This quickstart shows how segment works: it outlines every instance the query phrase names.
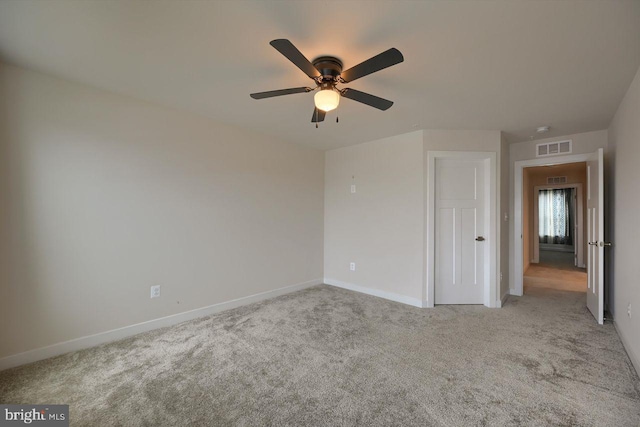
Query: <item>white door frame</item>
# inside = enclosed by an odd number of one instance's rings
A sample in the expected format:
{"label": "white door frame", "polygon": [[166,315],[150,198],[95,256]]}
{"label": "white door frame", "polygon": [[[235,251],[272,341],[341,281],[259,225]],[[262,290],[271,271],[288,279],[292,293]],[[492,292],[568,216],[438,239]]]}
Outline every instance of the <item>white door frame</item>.
{"label": "white door frame", "polygon": [[583,207],[583,187],[581,183],[575,183],[573,184],[551,184],[536,186],[534,188],[533,219],[533,233],[532,237],[534,245],[533,255],[531,261],[533,263],[539,263],[539,239],[535,238],[539,233],[539,222],[538,195],[540,190],[549,189],[561,189],[572,188],[576,189],[576,195],[575,206],[575,215],[576,215],[574,228],[575,238],[574,245],[575,263],[576,267],[585,268],[584,257],[584,240]]}
{"label": "white door frame", "polygon": [[523,231],[523,178],[524,168],[529,167],[566,164],[571,163],[586,162],[593,153],[581,154],[541,158],[518,161],[514,162],[514,231],[512,243],[513,245],[513,256],[510,262],[510,277],[513,278],[513,286],[510,290],[510,295],[523,296],[523,278],[524,274],[523,265],[523,241],[522,237]]}
{"label": "white door frame", "polygon": [[434,307],[435,295],[435,189],[435,165],[436,159],[443,158],[474,159],[485,160],[488,167],[485,168],[485,223],[487,250],[484,260],[485,266],[484,270],[485,276],[484,305],[488,307],[499,307],[499,283],[496,279],[497,273],[497,185],[496,152],[443,151],[427,151],[428,176],[426,232],[427,250],[427,256],[425,272],[426,284],[426,307]]}

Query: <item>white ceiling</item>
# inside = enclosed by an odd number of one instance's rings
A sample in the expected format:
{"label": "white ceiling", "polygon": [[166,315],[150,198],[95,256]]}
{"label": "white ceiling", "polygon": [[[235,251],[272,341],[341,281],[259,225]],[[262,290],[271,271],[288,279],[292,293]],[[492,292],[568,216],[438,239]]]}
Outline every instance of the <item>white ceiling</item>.
{"label": "white ceiling", "polygon": [[[0,60],[120,93],[209,116],[217,120],[322,149],[340,147],[420,129],[476,129],[505,131],[510,141],[527,140],[537,126],[550,124],[552,131],[546,137],[606,128],[640,64],[640,1],[365,1],[190,1],[0,1]],[[257,101],[248,96],[252,92],[308,85],[312,81],[268,44],[271,39],[288,38],[310,59],[327,53],[342,59],[346,69],[393,46],[404,54],[405,62],[346,85],[396,102],[386,113],[344,98],[338,110],[340,121],[338,125],[332,112],[318,130],[310,123],[313,107],[313,94],[300,94]]]}

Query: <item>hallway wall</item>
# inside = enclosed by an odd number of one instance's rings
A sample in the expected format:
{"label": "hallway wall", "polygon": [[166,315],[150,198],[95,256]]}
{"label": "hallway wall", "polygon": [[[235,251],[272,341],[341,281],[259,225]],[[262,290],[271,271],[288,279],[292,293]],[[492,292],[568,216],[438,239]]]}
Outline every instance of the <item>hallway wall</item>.
{"label": "hallway wall", "polygon": [[609,163],[608,206],[609,227],[606,234],[606,239],[614,243],[607,256],[609,262],[608,283],[610,284],[609,307],[614,319],[620,336],[638,372],[640,372],[640,310],[640,269],[638,268],[637,245],[640,240],[640,228],[637,224],[640,210],[640,193],[638,189],[640,176],[640,69],[637,74],[616,113],[609,129]]}

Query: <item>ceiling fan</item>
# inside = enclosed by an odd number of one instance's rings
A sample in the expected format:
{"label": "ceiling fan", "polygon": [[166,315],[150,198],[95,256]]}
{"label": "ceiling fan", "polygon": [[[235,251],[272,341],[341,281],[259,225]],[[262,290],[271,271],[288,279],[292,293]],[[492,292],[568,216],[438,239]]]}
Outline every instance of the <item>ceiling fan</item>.
{"label": "ceiling fan", "polygon": [[314,98],[315,107],[313,113],[311,122],[316,123],[324,121],[327,112],[337,108],[341,96],[354,100],[384,111],[392,106],[394,102],[363,92],[349,88],[338,89],[337,85],[347,83],[404,61],[403,55],[395,48],[389,49],[347,70],[342,70],[343,64],[339,59],[331,56],[321,56],[310,62],[288,39],[279,39],[269,42],[272,46],[299,68],[310,78],[315,81],[315,87],[300,87],[249,94],[254,99],[262,99],[285,95],[310,92],[319,89]]}

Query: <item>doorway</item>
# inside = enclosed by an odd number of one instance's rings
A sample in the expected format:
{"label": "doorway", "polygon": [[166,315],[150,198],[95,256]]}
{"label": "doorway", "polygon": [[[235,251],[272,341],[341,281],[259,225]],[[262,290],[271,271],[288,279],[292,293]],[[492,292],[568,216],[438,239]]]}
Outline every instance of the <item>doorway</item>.
{"label": "doorway", "polygon": [[[586,208],[583,190],[585,181],[578,183],[535,186],[533,194],[533,236],[539,236],[533,239],[533,247],[532,262],[537,263],[544,259],[553,262],[570,263],[573,267],[586,268],[584,256],[586,245],[585,246],[586,231],[584,227],[584,212]],[[577,166],[582,169],[577,177],[586,181],[586,164],[582,164],[572,164],[567,166]],[[561,170],[554,173],[567,173]],[[577,180],[572,177],[571,181]]]}
{"label": "doorway", "polygon": [[513,193],[514,219],[511,237],[513,244],[513,257],[511,258],[510,271],[514,283],[509,292],[513,295],[520,296],[524,295],[524,282],[525,272],[531,264],[530,260],[531,236],[525,232],[527,221],[525,221],[530,210],[524,195],[524,190],[530,186],[524,182],[527,178],[525,168],[537,166],[550,166],[586,162],[586,183],[584,190],[586,215],[584,226],[586,230],[584,241],[587,245],[585,252],[587,275],[586,306],[600,325],[604,323],[604,248],[610,246],[610,242],[604,242],[604,182],[603,178],[604,150],[601,148],[592,153],[560,156],[552,158],[539,158],[514,162],[514,184]]}
{"label": "doorway", "polygon": [[523,281],[523,291],[526,295],[529,290],[541,288],[586,293],[587,289],[587,274],[584,258],[586,247],[586,233],[583,214],[586,210],[584,191],[587,179],[587,170],[586,161],[566,164],[528,167],[523,170],[523,200],[526,210],[522,212],[525,223],[523,229],[523,242],[529,245],[529,250],[523,251],[524,276]]}

